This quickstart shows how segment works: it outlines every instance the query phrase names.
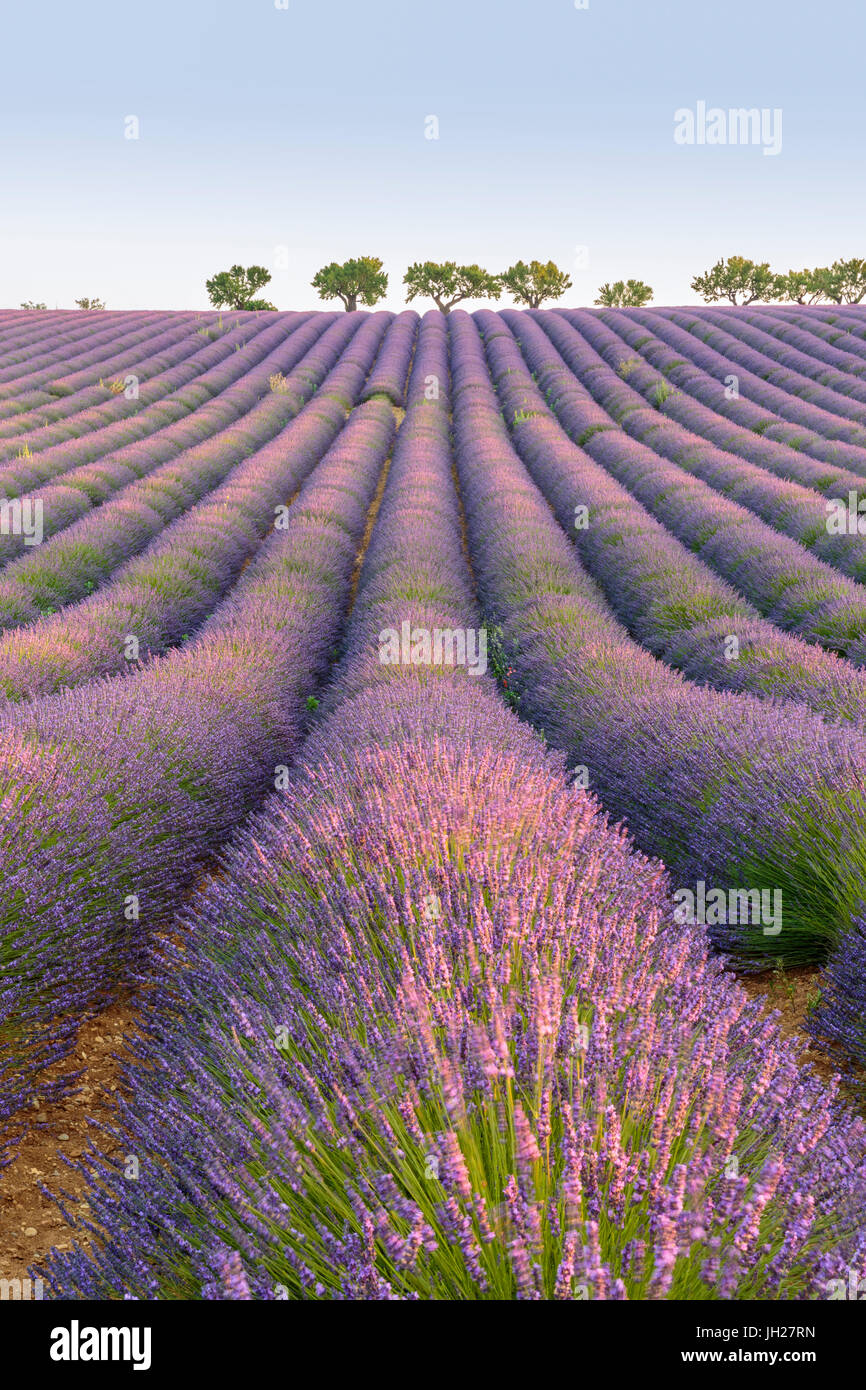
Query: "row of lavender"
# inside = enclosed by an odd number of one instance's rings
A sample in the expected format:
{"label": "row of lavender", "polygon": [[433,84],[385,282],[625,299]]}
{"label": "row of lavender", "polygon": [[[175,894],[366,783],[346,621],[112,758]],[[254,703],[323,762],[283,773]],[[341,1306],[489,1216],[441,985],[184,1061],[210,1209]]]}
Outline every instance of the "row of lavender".
{"label": "row of lavender", "polygon": [[[611,813],[624,818],[639,847],[662,858],[684,903],[701,901],[700,885],[725,896],[725,909],[706,915],[706,928],[715,943],[759,968],[774,956],[790,963],[819,959],[835,946],[844,956],[856,941],[851,928],[866,897],[866,737],[860,729],[833,727],[797,703],[782,704],[692,685],[631,641],[619,625],[513,449],[499,410],[480,337],[472,319],[459,311],[452,315],[456,453],[474,564],[485,611],[501,628],[503,649],[525,713],[562,749]],[[844,1001],[838,977],[835,1036],[858,1056],[864,1048],[863,984],[848,972],[853,995]]]}
{"label": "row of lavender", "polygon": [[[863,369],[863,340],[848,337],[852,351],[842,354],[838,348],[831,349],[845,371],[833,371],[826,360],[828,347],[813,335],[809,353],[798,353],[797,364],[808,366],[810,374],[783,368],[776,359],[774,345],[767,334],[764,353],[751,350],[733,333],[715,327],[712,320],[730,322],[707,311],[647,310],[617,314],[615,319],[578,312],[572,320],[576,327],[612,322],[618,333],[621,327],[642,330],[633,343],[641,353],[663,354],[666,375],[692,393],[729,421],[729,437],[749,445],[744,430],[766,438],[771,442],[761,452],[780,461],[790,451],[800,451],[826,462],[846,463],[862,473],[866,440]],[[734,375],[737,390],[720,391],[719,382],[732,386],[729,376]],[[711,424],[704,411],[696,411],[692,419]],[[833,390],[823,383],[828,374],[833,380]],[[677,378],[677,369],[691,368]]]}
{"label": "row of lavender", "polygon": [[[304,724],[304,703],[327,667],[347,598],[352,565],[370,498],[390,446],[394,426],[391,403],[378,398],[359,406],[253,564],[191,643],[126,678],[100,682],[3,711],[0,840],[4,862],[12,866],[0,892],[0,1019],[6,1044],[0,1069],[0,1115],[9,1115],[32,1090],[35,1072],[66,1049],[79,1018],[102,1004],[117,981],[130,978],[146,938],[173,912],[204,855],[216,848],[289,760]],[[258,464],[270,486],[297,487],[336,432],[335,402],[342,415],[360,391],[385,323],[377,316],[361,328],[362,352],[348,355],[331,384],[331,401],[307,416],[302,426]],[[404,341],[390,371],[404,380],[412,343]],[[338,326],[343,349],[358,321]],[[322,355],[308,370],[320,379],[326,368]],[[349,471],[355,476],[350,490],[333,485]]]}
{"label": "row of lavender", "polygon": [[[847,666],[779,635],[766,623],[739,623],[731,617],[730,600],[667,531],[647,530],[648,519],[582,455],[579,462],[580,497],[594,502],[592,530],[575,534],[583,557],[629,628],[647,645],[693,678],[771,698],[797,698],[829,718],[862,724],[862,676]],[[697,360],[701,357],[683,331],[665,325],[669,318],[684,325],[703,342],[714,342],[727,356],[708,350],[703,358],[720,376],[703,375],[704,398],[717,410],[748,422],[759,434],[767,433],[766,410],[726,390],[721,406],[720,380],[741,382],[725,372],[740,359],[731,336],[707,328],[708,319],[746,338],[770,356],[794,364],[820,380],[862,400],[864,387],[852,378],[866,371],[866,318],[855,308],[826,313],[826,325],[817,310],[801,316],[790,310],[793,325],[775,310],[758,311],[747,319],[767,332],[750,333],[742,326],[743,311],[601,313],[599,317],[678,385],[692,392],[699,369],[676,358],[666,344],[644,329],[654,328]],[[835,1044],[844,1060],[866,1065],[866,918],[857,917],[823,971],[821,999],[809,1023],[818,1038]],[[776,485],[763,483],[757,470],[721,462],[708,469],[704,452],[698,469],[727,495],[734,494],[850,572],[862,578],[862,526],[856,518],[847,535],[829,540],[816,501],[804,508],[802,490],[786,489],[796,512],[779,510]],[[517,445],[567,525],[569,496],[575,497],[577,453],[534,419],[540,411],[537,392],[520,393],[514,357],[506,350],[502,379],[521,420]],[[857,477],[832,468],[798,467],[792,451],[759,439],[742,451],[705,410],[698,417],[679,391],[659,391],[664,378],[642,375],[641,390],[660,409],[728,448],[759,455],[761,465],[785,477],[798,476],[820,492],[859,496],[862,485]],[[565,363],[547,344],[541,351],[537,329],[520,315],[521,338],[533,346],[537,378],[556,397]],[[648,495],[676,508],[682,481],[657,458],[646,459]],[[591,321],[589,336],[609,364],[628,368],[629,379],[635,382],[635,358],[623,358],[612,337]],[[739,534],[730,571],[737,582],[744,571],[751,582],[762,557],[757,545],[750,551]],[[802,376],[793,381],[789,372],[767,372],[751,354],[752,365],[787,390],[812,394]],[[821,593],[806,585],[804,611],[820,614]],[[811,446],[801,430],[795,438],[788,427],[776,433],[802,449]],[[717,524],[720,512],[717,504],[708,518],[705,493],[700,498],[706,528]],[[830,361],[847,371],[827,381],[821,364]],[[859,639],[847,648],[849,657],[862,661],[863,645]],[[777,350],[770,340],[771,332],[798,348]],[[727,615],[702,624],[702,607]],[[707,529],[688,534],[694,545],[705,542]],[[723,529],[714,553],[725,550],[728,534]],[[585,325],[590,315],[569,315]],[[816,635],[808,619],[805,634]]]}
{"label": "row of lavender", "polygon": [[[188,636],[237,577],[275,521],[282,525],[286,503],[344,424],[347,410],[368,395],[365,381],[377,356],[385,334],[392,348],[389,315],[381,313],[350,326],[351,342],[341,324],[332,325],[303,358],[304,378],[287,378],[288,398],[294,405],[324,377],[312,400],[272,438],[231,469],[225,481],[158,534],[141,555],[120,566],[92,596],[52,616],[0,636],[0,691],[13,700],[43,694],[112,672],[129,669]],[[206,450],[192,450],[184,465],[199,492],[204,489],[215,468],[224,473],[233,456],[223,435]],[[266,402],[261,415],[263,427],[286,416],[285,396]],[[119,549],[123,537],[113,535],[98,553],[108,571],[107,552]],[[63,582],[82,584],[73,554]],[[98,515],[109,530],[110,507]],[[407,347],[398,343],[405,372]]]}
{"label": "row of lavender", "polygon": [[275,316],[261,326],[236,325],[205,346],[201,344],[192,362],[182,362],[158,375],[154,400],[142,403],[141,382],[139,378],[138,398],[120,405],[120,396],[108,413],[107,421],[87,411],[80,436],[53,442],[48,431],[35,431],[5,443],[6,459],[0,472],[3,488],[10,496],[14,488],[39,486],[78,466],[131,447],[134,456],[147,448],[152,435],[159,449],[166,428],[205,406],[205,422],[213,412],[213,400],[232,387],[228,403],[244,401],[245,376],[259,365],[264,355],[280,344],[291,331],[316,320],[321,333],[335,315],[288,314]]}
{"label": "row of lavender", "polygon": [[[16,399],[29,391],[35,391],[54,381],[54,368],[85,367],[104,355],[105,346],[119,340],[127,344],[142,333],[146,335],[165,325],[165,315],[153,313],[133,313],[121,315],[82,314],[81,318],[59,326],[55,316],[45,315],[27,325],[19,323],[4,332],[2,357],[0,361],[0,400],[4,413],[14,414],[19,407]],[[53,393],[45,392],[50,401]]]}
{"label": "row of lavender", "polygon": [[[568,314],[569,322],[580,327],[585,343],[549,316],[550,327],[584,381],[588,371],[595,374],[594,394],[621,420],[625,430],[725,495],[738,501],[845,573],[862,579],[866,566],[862,537],[856,527],[839,535],[839,527],[828,524],[828,506],[815,493],[847,503],[849,494],[862,489],[866,453],[852,457],[850,469],[815,463],[798,451],[810,447],[800,434],[791,447],[769,440],[767,412],[755,404],[751,383],[731,374],[732,360],[707,349],[715,374],[699,369],[668,346],[669,340],[701,361],[698,340],[667,322],[674,310],[636,313]],[[629,386],[607,374],[597,375],[602,358]],[[662,426],[659,414],[679,422],[676,427]],[[646,360],[628,354],[627,345],[638,349]],[[738,517],[730,511],[724,521],[728,528]],[[855,410],[855,402],[838,398],[848,410]],[[700,440],[707,439],[720,448],[709,450]],[[786,481],[779,483],[766,476],[768,472]],[[819,339],[813,338],[818,352],[824,348]],[[859,380],[852,389],[866,391]],[[692,324],[697,333],[703,318]],[[736,381],[736,391],[725,385]]]}
{"label": "row of lavender", "polygon": [[[297,422],[235,470],[227,486],[171,529],[164,544],[122,572],[121,581],[76,610],[73,623],[58,621],[53,631],[32,631],[32,643],[23,635],[21,652],[6,653],[7,683],[16,684],[13,694],[32,693],[66,680],[82,680],[101,670],[123,667],[129,626],[137,627],[143,644],[162,645],[180,636],[180,627],[199,620],[253,552],[277,509],[283,513],[287,531],[280,554],[286,550],[295,534],[296,512],[277,505],[290,496],[336,436],[352,403],[371,394],[366,381],[375,358],[377,385],[400,400],[411,356],[412,340],[402,320],[379,354],[378,349],[392,316],[383,314],[342,319],[323,334],[303,360],[295,381],[291,376],[279,396],[262,403],[272,413],[278,408],[283,418],[318,384],[325,372],[337,362],[321,392]],[[19,958],[45,949],[41,937],[52,925],[38,910],[27,932],[15,926],[15,888],[7,900],[4,964],[11,976]],[[64,795],[70,795],[76,777],[86,785],[76,788],[85,799],[102,796],[114,806],[118,799],[112,788],[86,787],[90,774],[86,750],[94,751],[97,735],[90,736],[73,735],[78,755]],[[21,789],[27,786],[30,759],[14,778],[14,750],[7,761],[11,773],[5,787],[10,803],[25,801],[24,812],[39,822],[38,797],[26,798]],[[58,705],[30,708],[17,723],[29,732],[38,722],[42,739],[55,754],[53,735]],[[27,1015],[19,988],[7,992],[3,1014],[4,1030]],[[86,902],[88,893],[95,897],[91,907],[99,917],[101,881],[97,870],[85,867],[81,886]],[[77,846],[70,844],[69,874],[81,878],[86,851],[86,831]],[[97,704],[101,693],[110,726],[114,721],[114,696],[121,698],[116,687],[96,687]],[[140,921],[141,895],[134,892],[121,900],[131,911],[117,920]],[[172,667],[149,673],[143,685],[133,685],[132,692],[157,689]],[[148,738],[134,756],[141,762],[157,732],[144,720]],[[234,620],[232,606],[217,615],[217,629]],[[44,990],[28,1013],[39,1026]],[[116,825],[124,825],[123,803],[135,798],[135,787],[121,799]],[[34,862],[25,854],[21,875],[35,877]],[[181,867],[182,844],[175,844],[175,878]],[[85,954],[93,951],[85,929],[80,951]],[[297,360],[307,342],[293,342],[293,360]],[[110,839],[101,849],[111,855],[120,847]],[[7,1074],[16,1075],[16,1058],[6,1059]],[[200,641],[193,649],[193,661],[203,655]],[[14,816],[6,828],[14,839]],[[59,914],[68,927],[69,915],[60,908]],[[156,862],[143,873],[144,885]],[[57,868],[58,882],[67,876]],[[82,693],[92,702],[93,690]],[[46,972],[50,992],[51,969]]]}
{"label": "row of lavender", "polygon": [[[565,776],[561,760],[503,706],[488,675],[424,658],[426,634],[478,629],[452,474],[446,329],[438,315],[422,321],[408,405],[360,579],[344,657],[290,783],[228,848],[221,866],[174,923],[175,944],[150,960],[143,1041],[111,1145],[139,1157],[138,1181],[126,1181],[123,1162],[96,1155],[82,1247],[53,1259],[49,1275],[60,1298],[499,1299],[821,1297],[866,1267],[861,1205],[866,1194],[866,1133],[819,1080],[800,1069],[795,1047],[708,955],[700,931],[674,924],[664,878]],[[544,645],[555,600],[527,598],[511,535],[536,527],[531,494],[511,488],[502,429],[465,456],[470,422],[495,413],[469,321],[453,321],[458,458],[473,511],[473,473],[508,494],[503,544],[488,519],[484,539],[500,578]],[[555,558],[535,547],[535,576],[554,582]],[[411,652],[382,660],[406,624]],[[616,634],[597,601],[597,622]]]}
{"label": "row of lavender", "polygon": [[[243,411],[220,400],[219,413],[223,420],[235,417],[230,425],[206,431],[210,437],[191,445],[138,481],[121,488],[117,496],[104,501],[80,520],[10,564],[0,573],[0,631],[21,626],[83,598],[162,532],[165,527],[211,491],[245,457],[264,445],[292,418],[321,382],[323,372],[333,365],[359,324],[336,322],[321,335],[319,324],[306,325],[279,345],[268,357],[295,369],[283,395],[261,394],[255,371],[247,374],[242,384],[247,408]],[[110,464],[99,469],[101,476],[114,475],[114,468]],[[202,425],[191,418],[183,424],[198,431]]]}
{"label": "row of lavender", "polygon": [[[866,449],[838,445],[787,423],[759,404],[765,384],[762,378],[757,388],[729,359],[706,349],[662,315],[644,315],[638,320],[622,312],[568,317],[568,321],[583,334],[599,355],[644,401],[620,394],[619,409],[648,403],[668,421],[675,421],[686,433],[685,442],[695,446],[705,439],[722,450],[787,480],[793,480],[821,492],[852,480],[862,483],[866,464]],[[704,366],[684,357],[684,349],[692,350]],[[852,377],[852,389],[863,390],[863,384]],[[850,399],[846,401],[848,409],[860,408]],[[667,433],[669,441],[678,436]]]}
{"label": "row of lavender", "polygon": [[[740,321],[753,325],[783,345],[787,344],[806,355],[815,354],[821,361],[834,366],[842,366],[846,372],[857,375],[856,359],[866,359],[866,319],[862,304],[847,306],[843,309],[827,306],[797,307],[785,304],[776,304],[771,307],[755,304],[740,309],[736,317]],[[780,361],[785,361],[784,348],[776,348]],[[816,347],[815,338],[820,339],[821,347]]]}
{"label": "row of lavender", "polygon": [[[88,363],[87,367],[50,380],[50,391],[34,392],[33,385],[40,375],[32,371],[13,384],[15,416],[0,425],[0,437],[32,454],[72,438],[93,434],[108,423],[136,414],[159,401],[164,415],[175,394],[181,413],[188,407],[189,395],[179,396],[180,388],[195,380],[197,403],[207,400],[213,385],[218,391],[258,360],[248,354],[222,381],[204,375],[212,365],[218,364],[268,330],[270,342],[276,340],[271,330],[282,325],[283,332],[299,325],[310,315],[268,315],[232,314],[217,327],[195,327],[201,316],[170,315],[168,328],[161,319],[147,334],[141,329],[113,336],[97,355],[94,349],[75,361]],[[414,338],[418,316],[410,311],[398,316],[393,351],[399,359],[401,341]],[[370,394],[393,389],[386,361],[380,367],[381,378],[370,382]],[[87,443],[105,448],[117,435],[99,435]],[[123,390],[126,372],[134,365],[134,391]],[[319,314],[320,332],[333,316]],[[24,406],[36,394],[40,397],[31,410]],[[52,427],[62,418],[63,426]],[[113,379],[107,385],[102,376]]]}
{"label": "row of lavender", "polygon": [[[358,314],[336,320],[333,315],[281,316],[277,325],[269,314],[266,329],[243,323],[204,348],[175,342],[168,371],[157,371],[165,357],[150,357],[137,367],[144,377],[125,413],[135,415],[134,432],[144,434],[137,444],[117,448],[117,431],[96,429],[96,421],[121,412],[117,402],[96,412],[84,410],[66,423],[87,440],[70,450],[52,449],[48,459],[58,480],[33,489],[46,472],[46,458],[33,459],[30,444],[38,445],[40,432],[28,436],[28,453],[0,472],[0,485],[6,496],[18,496],[26,490],[29,513],[38,508],[41,538],[50,537],[84,517],[83,523],[51,548],[28,554],[9,575],[10,590],[5,599],[5,625],[29,621],[40,611],[50,611],[88,591],[110,571],[120,538],[114,534],[120,525],[125,554],[139,548],[188,497],[189,479],[205,488],[213,485],[213,460],[218,457],[223,473],[236,461],[243,431],[261,440],[263,424],[282,421],[301,404],[318,382],[306,379],[307,364],[300,360],[321,335],[330,343],[344,341],[366,316]],[[388,352],[365,389],[367,398],[382,392],[401,405],[404,381],[391,368],[403,366],[417,327],[417,314],[399,315],[389,336]],[[0,561],[23,555],[29,545],[22,528],[0,537]],[[94,517],[93,510],[117,494],[117,503],[110,517]],[[93,461],[70,467],[83,448]],[[275,385],[278,398],[261,399]],[[391,315],[378,314],[377,321],[390,322]],[[294,369],[294,376],[287,382],[282,373]],[[295,329],[285,343],[286,328]]]}
{"label": "row of lavender", "polygon": [[[522,316],[518,328],[526,359],[503,316],[482,310],[474,317],[484,341],[488,370],[516,449],[565,530],[573,538],[582,561],[629,632],[650,651],[691,678],[724,689],[746,690],[760,698],[798,700],[830,719],[853,723],[866,731],[866,673],[837,656],[791,635],[760,616],[756,608],[656,519],[635,496],[567,435],[549,402],[571,421],[569,368],[540,327]],[[658,462],[660,476],[667,479],[664,463]]]}
{"label": "row of lavender", "polygon": [[[866,421],[866,383],[863,379],[865,366],[862,338],[836,339],[834,345],[818,344],[803,335],[797,348],[789,342],[783,347],[773,340],[772,334],[752,324],[739,315],[728,316],[713,309],[700,309],[697,325],[703,343],[712,351],[722,351],[735,371],[741,368],[750,387],[757,381],[767,384],[788,397],[787,408],[797,410],[797,399],[804,401],[810,410],[838,416],[861,427]],[[664,312],[661,316],[681,328],[691,322],[691,315],[677,310]],[[839,421],[825,422],[832,431],[839,428]],[[767,328],[779,322],[771,317],[766,320]],[[840,346],[840,341],[849,344],[847,351]],[[850,434],[863,434],[858,430],[850,430]],[[791,431],[792,438],[800,438]]]}
{"label": "row of lavender", "polygon": [[[730,334],[741,338],[761,355],[754,363],[755,370],[765,380],[807,393],[812,390],[802,381],[805,376],[840,394],[866,402],[866,344],[863,337],[863,328],[844,312],[835,316],[838,326],[835,331],[816,316],[802,315],[792,321],[771,309],[755,312],[747,307],[734,314],[712,310],[700,310],[702,341],[711,344],[716,326],[722,327]],[[848,333],[844,324],[857,331]]]}
{"label": "row of lavender", "polygon": [[[775,623],[860,663],[866,660],[866,601],[857,577],[864,573],[866,540],[858,532],[835,534],[828,528],[825,502],[811,489],[773,477],[762,468],[690,438],[680,425],[666,424],[598,355],[561,315],[546,313],[536,316],[576,377],[551,404],[572,438],[641,500],[650,512]],[[523,343],[527,332],[520,317],[506,311],[502,316]],[[534,350],[527,346],[527,361],[535,368]],[[769,524],[758,519],[757,513],[766,514]],[[612,416],[622,414],[621,426]]]}
{"label": "row of lavender", "polygon": [[[178,386],[195,377],[197,356],[205,350],[201,328],[194,316],[186,315],[142,329],[115,335],[101,349],[92,348],[85,358],[74,357],[63,364],[79,368],[60,377],[52,375],[43,387],[35,385],[41,373],[26,374],[22,390],[4,402],[4,418],[0,424],[0,438],[34,449],[57,443],[135,411],[135,402],[150,404],[168,389],[163,377],[175,367],[184,367],[175,379]],[[136,392],[128,391],[126,377],[134,374]],[[247,336],[255,335],[251,324]]]}
{"label": "row of lavender", "polygon": [[[15,462],[0,470],[0,489],[5,497],[22,498],[31,517],[38,515],[42,541],[89,514],[109,498],[147,476],[169,460],[176,459],[187,445],[195,443],[229,422],[219,417],[218,392],[231,386],[244,373],[244,360],[233,350],[244,342],[248,330],[236,329],[223,340],[197,352],[191,365],[206,381],[194,398],[182,392],[170,425],[153,415],[151,435],[135,445],[113,450],[92,446],[93,461],[74,465],[74,460],[56,459],[58,478],[45,480],[45,460],[33,455],[28,447]],[[27,552],[29,545],[23,525],[5,529],[0,538],[0,561],[8,561]],[[209,416],[200,423],[192,418],[199,407],[209,404]],[[270,335],[270,348],[277,348],[286,334],[278,332]],[[183,385],[169,372],[169,377],[176,387]]]}
{"label": "row of lavender", "polygon": [[[50,535],[89,513],[117,492],[122,502],[129,486],[177,460],[187,451],[239,422],[264,399],[270,375],[281,361],[293,366],[335,319],[331,316],[318,319],[299,315],[297,322],[265,328],[241,353],[230,350],[231,345],[214,345],[218,350],[197,364],[205,368],[196,381],[153,406],[148,406],[133,420],[90,433],[84,439],[48,449],[41,454],[27,454],[0,468],[0,488],[8,498],[27,494],[31,507],[40,506],[43,529]],[[20,536],[4,537],[2,559],[22,554],[21,563],[33,563],[39,555],[24,555],[25,543]]]}

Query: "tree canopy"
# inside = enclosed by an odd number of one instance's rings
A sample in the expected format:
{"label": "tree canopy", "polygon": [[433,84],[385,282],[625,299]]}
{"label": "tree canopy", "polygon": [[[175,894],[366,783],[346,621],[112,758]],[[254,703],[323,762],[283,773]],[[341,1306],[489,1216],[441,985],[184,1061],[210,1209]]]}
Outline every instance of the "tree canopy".
{"label": "tree canopy", "polygon": [[846,260],[837,260],[828,268],[814,272],[821,289],[826,298],[836,303],[856,304],[860,302],[866,294],[866,260],[857,258]]}
{"label": "tree canopy", "polygon": [[803,305],[815,304],[826,298],[826,293],[821,281],[822,271],[804,269],[802,270],[791,270],[776,277],[774,298],[787,302]]}
{"label": "tree canopy", "polygon": [[207,293],[214,307],[236,310],[274,310],[275,306],[268,301],[255,298],[256,292],[271,281],[271,274],[265,267],[254,265],[245,268],[236,264],[228,270],[216,274],[206,282]]}
{"label": "tree canopy", "polygon": [[594,304],[606,307],[639,307],[647,303],[652,299],[653,293],[652,287],[642,281],[634,279],[630,279],[625,282],[621,280],[612,284],[606,283],[601,286]]}
{"label": "tree canopy", "polygon": [[[106,306],[104,301],[98,298],[92,297],[82,297],[75,301],[76,307],[82,310],[104,310]],[[35,306],[38,307],[46,307],[44,306]]]}
{"label": "tree canopy", "polygon": [[541,263],[537,260],[532,260],[528,265],[520,260],[503,273],[500,278],[502,286],[510,292],[516,301],[534,309],[538,308],[545,299],[559,299],[572,284],[571,277],[556,266],[554,262]]}
{"label": "tree canopy", "polygon": [[701,295],[708,304],[727,299],[733,305],[747,305],[757,300],[771,300],[778,297],[778,276],[772,272],[768,262],[757,263],[743,256],[733,256],[720,260],[707,272],[694,278],[691,283],[692,289]]}
{"label": "tree canopy", "polygon": [[333,262],[318,271],[311,282],[323,300],[339,298],[347,311],[356,311],[359,301],[366,306],[374,305],[387,293],[388,277],[383,270],[383,263],[379,257],[364,256],[341,263]]}
{"label": "tree canopy", "polygon": [[411,264],[402,282],[408,287],[407,302],[411,302],[416,296],[430,296],[439,310],[446,314],[460,301],[471,298],[496,298],[502,289],[502,277],[490,273],[476,264],[458,266],[456,262],[435,263],[429,262]]}

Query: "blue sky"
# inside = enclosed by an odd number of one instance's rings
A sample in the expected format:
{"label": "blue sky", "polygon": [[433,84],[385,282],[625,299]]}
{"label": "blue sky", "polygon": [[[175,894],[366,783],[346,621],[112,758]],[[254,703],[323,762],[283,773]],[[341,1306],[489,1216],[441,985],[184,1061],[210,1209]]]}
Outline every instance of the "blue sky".
{"label": "blue sky", "polygon": [[[862,0],[827,0],[819,9],[771,0],[732,0],[720,6],[689,0],[593,0],[581,11],[572,0],[364,0],[290,0],[284,11],[271,0],[151,0],[145,5],[49,2],[7,9],[3,19],[4,78],[0,90],[0,304],[14,308],[25,298],[69,308],[80,295],[101,295],[111,308],[206,308],[205,278],[234,262],[277,265],[278,247],[287,247],[288,270],[276,270],[266,294],[281,308],[324,307],[308,284],[319,265],[361,254],[381,255],[391,278],[385,308],[404,307],[402,276],[410,261],[456,259],[501,269],[519,258],[553,259],[573,275],[569,303],[590,305],[601,282],[635,275],[653,284],[656,304],[696,302],[689,280],[721,256],[742,253],[786,269],[866,253],[863,153],[866,131],[862,70],[866,17]],[[676,145],[673,112],[707,106],[782,109],[782,150],[776,157],[753,145]],[[138,141],[124,138],[124,120],[132,114],[141,122]],[[439,139],[425,139],[425,119],[438,117]]]}

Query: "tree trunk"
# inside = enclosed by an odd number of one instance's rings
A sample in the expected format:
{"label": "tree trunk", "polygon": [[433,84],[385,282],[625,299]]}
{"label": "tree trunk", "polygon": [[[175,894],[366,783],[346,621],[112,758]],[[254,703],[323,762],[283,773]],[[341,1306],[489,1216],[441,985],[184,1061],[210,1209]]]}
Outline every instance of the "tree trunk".
{"label": "tree trunk", "polygon": [[357,295],[353,294],[347,295],[346,304],[346,308],[347,312],[354,312],[357,308]]}

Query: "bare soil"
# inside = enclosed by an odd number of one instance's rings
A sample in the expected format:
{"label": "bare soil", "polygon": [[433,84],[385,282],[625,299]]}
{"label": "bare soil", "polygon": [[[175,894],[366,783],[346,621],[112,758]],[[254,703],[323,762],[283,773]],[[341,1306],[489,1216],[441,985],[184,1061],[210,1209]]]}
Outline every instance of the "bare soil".
{"label": "bare soil", "polygon": [[[26,1278],[28,1266],[45,1258],[53,1246],[60,1250],[70,1250],[75,1237],[56,1204],[40,1190],[40,1182],[57,1193],[62,1188],[80,1199],[86,1187],[85,1178],[61,1160],[61,1153],[74,1162],[89,1148],[95,1134],[87,1119],[109,1122],[114,1109],[125,1039],[135,1028],[134,1012],[129,1002],[115,1003],[97,1017],[81,1026],[74,1051],[50,1070],[51,1077],[84,1071],[77,1090],[55,1105],[43,1104],[23,1115],[17,1132],[21,1137],[10,1165],[0,1173],[0,1278]],[[75,1215],[80,1214],[71,1203],[66,1202]]]}

